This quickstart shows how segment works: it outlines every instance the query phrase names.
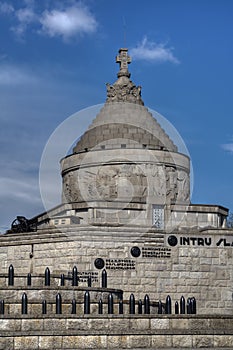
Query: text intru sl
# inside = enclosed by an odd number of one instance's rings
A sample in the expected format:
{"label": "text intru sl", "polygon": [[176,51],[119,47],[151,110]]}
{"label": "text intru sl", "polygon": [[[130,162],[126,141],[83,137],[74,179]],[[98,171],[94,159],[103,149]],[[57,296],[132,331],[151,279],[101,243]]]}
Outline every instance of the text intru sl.
{"label": "text intru sl", "polygon": [[180,237],[180,245],[184,245],[201,246],[211,246],[212,242],[211,238],[210,237],[206,238],[196,237]]}

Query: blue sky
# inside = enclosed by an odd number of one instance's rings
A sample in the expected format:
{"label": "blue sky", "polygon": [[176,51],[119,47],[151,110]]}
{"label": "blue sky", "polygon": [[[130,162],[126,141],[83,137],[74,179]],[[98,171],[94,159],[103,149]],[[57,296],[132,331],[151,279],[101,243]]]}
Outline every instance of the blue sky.
{"label": "blue sky", "polygon": [[[105,102],[106,95],[106,82],[114,83],[118,67],[115,63],[115,57],[120,47],[128,47],[132,58],[130,69],[132,81],[142,86],[142,95],[145,105],[157,111],[169,120],[179,132],[186,143],[192,160],[194,172],[194,187],[192,202],[223,205],[233,211],[232,181],[233,177],[233,111],[232,96],[233,74],[233,2],[229,0],[164,0],[126,1],[92,0],[88,1],[30,0],[0,1],[1,44],[0,49],[0,104],[1,112],[0,145],[1,149],[0,166],[0,231],[6,230],[17,215],[23,215],[29,218],[44,211],[40,196],[39,177],[40,158],[47,141],[55,129],[68,117],[81,109]],[[79,125],[77,125],[77,136],[79,136]]]}

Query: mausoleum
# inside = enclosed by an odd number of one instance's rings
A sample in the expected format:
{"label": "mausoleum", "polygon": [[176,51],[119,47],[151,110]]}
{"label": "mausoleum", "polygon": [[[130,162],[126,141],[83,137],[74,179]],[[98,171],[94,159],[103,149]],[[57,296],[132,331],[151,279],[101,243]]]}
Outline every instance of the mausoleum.
{"label": "mausoleum", "polygon": [[77,141],[72,152],[61,160],[62,191],[61,204],[29,220],[18,216],[9,231],[0,237],[0,308],[2,344],[10,343],[9,349],[67,349],[96,348],[100,349],[143,348],[149,349],[172,348],[233,348],[233,231],[226,226],[228,209],[220,205],[192,203],[190,191],[190,160],[188,155],[181,152],[178,147],[144,103],[141,94],[142,89],[131,81],[128,66],[131,61],[127,49],[121,48],[116,60],[120,67],[115,84],[107,84],[107,97],[105,103],[86,131]]}
{"label": "mausoleum", "polygon": [[65,223],[87,225],[120,225],[131,225],[151,227],[161,230],[172,230],[183,227],[210,228],[224,228],[226,224],[227,209],[216,205],[196,205],[190,203],[190,160],[188,156],[179,152],[177,147],[145,106],[141,97],[141,87],[136,85],[131,81],[128,66],[131,60],[127,53],[127,49],[121,49],[117,57],[120,67],[117,80],[113,85],[107,84],[107,100],[100,112],[94,119],[92,123],[73,149],[73,153],[61,160],[63,187],[62,205],[56,213],[52,210],[45,216],[38,217],[38,223],[39,227],[49,220],[50,225],[61,225]]}

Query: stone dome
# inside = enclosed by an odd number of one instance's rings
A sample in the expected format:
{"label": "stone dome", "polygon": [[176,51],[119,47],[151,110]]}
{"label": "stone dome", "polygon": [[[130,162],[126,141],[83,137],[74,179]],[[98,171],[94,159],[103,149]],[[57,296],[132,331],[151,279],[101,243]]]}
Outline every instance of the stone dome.
{"label": "stone dome", "polygon": [[124,102],[110,102],[105,104],[88,129],[82,136],[73,150],[76,153],[87,150],[99,148],[105,146],[106,149],[116,149],[122,147],[122,142],[115,140],[124,139],[125,148],[142,148],[164,150],[175,152],[177,152],[177,147],[161,127],[146,107],[134,103]]}

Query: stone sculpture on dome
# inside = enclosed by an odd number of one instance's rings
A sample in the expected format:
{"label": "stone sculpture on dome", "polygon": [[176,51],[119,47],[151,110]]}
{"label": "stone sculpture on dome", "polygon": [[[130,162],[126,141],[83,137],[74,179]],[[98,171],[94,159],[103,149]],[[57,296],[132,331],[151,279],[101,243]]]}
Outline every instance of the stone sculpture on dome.
{"label": "stone sculpture on dome", "polygon": [[120,69],[117,75],[119,79],[112,85],[107,82],[107,98],[106,102],[124,102],[135,103],[141,105],[145,105],[141,98],[141,86],[136,86],[130,79],[130,74],[128,70],[128,64],[131,63],[131,58],[127,55],[128,49],[123,48],[119,50],[119,54],[116,58],[116,63],[120,63]]}

